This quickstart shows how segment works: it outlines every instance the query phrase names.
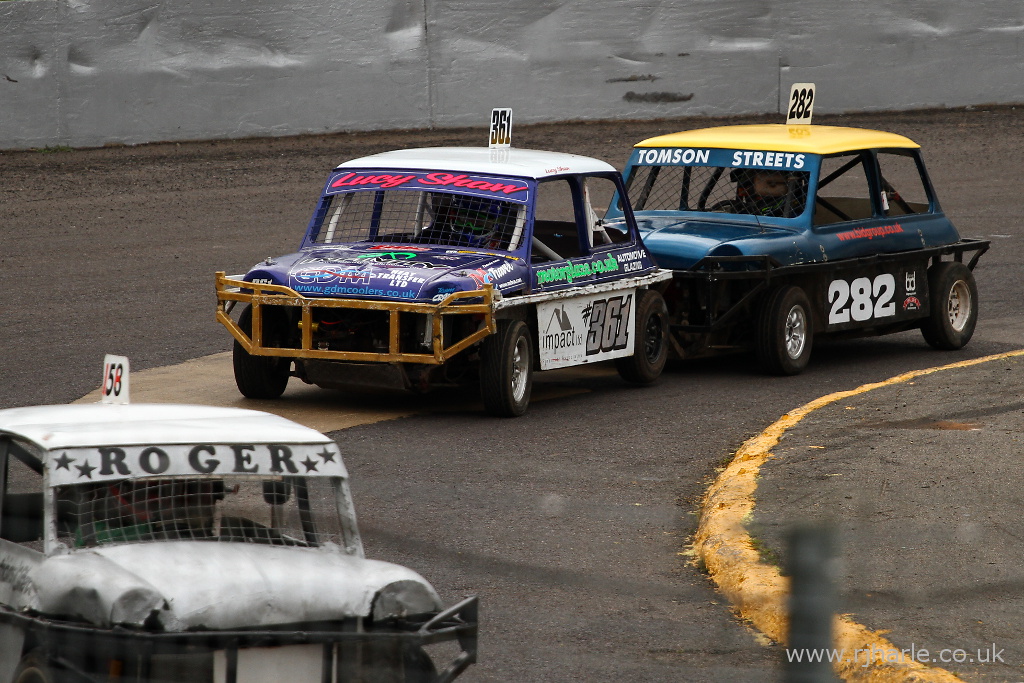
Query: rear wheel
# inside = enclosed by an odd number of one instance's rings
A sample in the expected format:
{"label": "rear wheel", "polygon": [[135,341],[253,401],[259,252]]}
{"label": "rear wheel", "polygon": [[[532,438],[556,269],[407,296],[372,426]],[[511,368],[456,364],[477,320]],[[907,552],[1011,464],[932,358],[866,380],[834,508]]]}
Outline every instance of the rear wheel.
{"label": "rear wheel", "polygon": [[809,361],[813,339],[809,299],[799,286],[781,286],[770,292],[759,313],[756,335],[756,352],[759,363],[766,372],[779,375],[796,375],[804,370]]}
{"label": "rear wheel", "polygon": [[495,416],[512,417],[524,414],[529,403],[532,386],[533,346],[531,335],[525,321],[499,321],[497,332],[485,338],[481,348],[480,391],[486,412]]}
{"label": "rear wheel", "polygon": [[962,262],[948,261],[935,264],[928,270],[930,311],[929,316],[922,325],[922,334],[929,345],[939,350],[956,350],[966,345],[972,336],[976,325],[978,312],[978,290],[973,274]]}
{"label": "rear wheel", "polygon": [[[273,356],[257,356],[249,353],[235,340],[233,347],[233,366],[236,385],[243,396],[253,399],[276,399],[283,393],[289,380],[291,359]],[[272,306],[263,307],[263,346],[277,346],[283,341],[285,316]],[[252,323],[252,308],[248,305],[240,316],[238,323],[240,328],[251,337]]]}
{"label": "rear wheel", "polygon": [[640,384],[648,384],[655,381],[663,371],[668,357],[668,312],[666,303],[659,292],[652,290],[643,290],[638,293],[635,323],[635,345],[633,355],[614,360],[616,367],[621,377],[628,381]]}

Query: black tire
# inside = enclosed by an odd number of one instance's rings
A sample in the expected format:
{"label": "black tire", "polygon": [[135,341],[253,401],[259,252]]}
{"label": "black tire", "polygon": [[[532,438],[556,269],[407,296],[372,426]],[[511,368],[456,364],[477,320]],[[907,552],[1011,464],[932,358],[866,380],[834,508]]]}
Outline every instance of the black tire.
{"label": "black tire", "polygon": [[[50,664],[46,657],[39,652],[33,651],[24,656],[15,670],[11,683],[63,683],[69,679],[66,671]],[[78,680],[77,677],[71,680]]]}
{"label": "black tire", "polygon": [[797,375],[805,369],[810,357],[813,339],[810,303],[802,288],[796,286],[781,286],[769,292],[759,312],[756,334],[756,354],[760,365],[765,372],[777,375]]}
{"label": "black tire", "polygon": [[499,321],[496,333],[485,338],[481,348],[480,391],[486,412],[491,415],[503,417],[521,416],[526,411],[531,395],[534,351],[531,334],[525,322],[517,321]]}
{"label": "black tire", "polygon": [[929,345],[940,350],[956,350],[965,346],[973,335],[978,317],[978,290],[973,274],[962,262],[948,261],[933,265],[928,271],[929,293],[929,316],[921,326],[922,334]]}
{"label": "black tire", "polygon": [[405,683],[431,683],[437,679],[437,671],[433,662],[429,656],[422,648],[416,647],[410,647],[405,649],[403,659]]}
{"label": "black tire", "polygon": [[[282,395],[289,381],[291,360],[287,358],[272,356],[257,356],[249,354],[236,340],[233,346],[233,366],[236,385],[243,396],[252,399],[276,399]],[[272,345],[283,336],[284,315],[273,311],[275,307],[263,307],[264,345]],[[250,305],[240,315],[238,325],[247,334],[251,336],[252,320],[252,310]]]}
{"label": "black tire", "polygon": [[639,384],[650,384],[660,376],[665,367],[668,356],[668,338],[669,322],[667,305],[659,292],[652,290],[643,290],[638,293],[635,320],[635,346],[633,355],[616,359],[615,364],[620,376],[627,381]]}

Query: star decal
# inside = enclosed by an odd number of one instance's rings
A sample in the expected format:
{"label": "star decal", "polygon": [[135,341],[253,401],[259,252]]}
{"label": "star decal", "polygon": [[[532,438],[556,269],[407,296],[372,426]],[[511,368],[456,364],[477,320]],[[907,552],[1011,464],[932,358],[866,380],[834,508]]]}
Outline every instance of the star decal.
{"label": "star decal", "polygon": [[78,469],[80,473],[79,476],[82,477],[92,478],[92,471],[98,468],[91,466],[87,461],[82,465],[76,465],[76,469]]}
{"label": "star decal", "polygon": [[320,465],[316,461],[309,457],[301,463],[306,467],[306,472],[317,471],[317,467]]}
{"label": "star decal", "polygon": [[56,469],[64,469],[70,471],[70,463],[74,462],[74,459],[68,457],[66,453],[62,453],[62,455],[55,460],[56,464]]}
{"label": "star decal", "polygon": [[324,462],[334,462],[334,458],[336,454],[330,451],[325,447],[323,451],[316,454],[322,458]]}

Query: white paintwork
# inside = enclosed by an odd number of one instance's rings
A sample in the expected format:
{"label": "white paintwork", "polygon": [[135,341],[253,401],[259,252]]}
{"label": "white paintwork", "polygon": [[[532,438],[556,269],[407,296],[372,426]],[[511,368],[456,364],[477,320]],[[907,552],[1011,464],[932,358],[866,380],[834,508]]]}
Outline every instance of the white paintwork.
{"label": "white paintwork", "polygon": [[413,582],[422,588],[421,602],[425,612],[442,609],[441,601],[432,587],[418,573],[398,565],[346,555],[339,547],[304,548],[196,541],[169,541],[107,546],[49,558],[32,574],[41,611],[52,614],[72,614],[104,627],[120,624],[140,626],[154,609],[166,630],[179,631],[200,626],[220,630],[310,621],[329,621],[346,617],[369,616],[375,593],[392,582]]}
{"label": "white paintwork", "polygon": [[575,297],[638,287],[644,287],[673,278],[672,270],[655,270],[654,272],[644,275],[577,287],[572,287],[551,291],[546,291],[527,295],[503,297],[497,301],[494,306],[495,310],[548,301],[555,301]]}
{"label": "white paintwork", "polygon": [[[636,289],[626,289],[598,294],[590,293],[584,295],[538,303],[536,308],[540,364],[541,370],[545,370],[597,362],[632,355],[635,349]],[[590,335],[597,335],[593,342],[598,350],[588,349],[592,342]],[[611,348],[615,340],[622,342],[621,348]],[[598,306],[604,308],[601,316],[596,322]],[[613,343],[605,344],[602,339],[608,335]]]}
{"label": "white paintwork", "polygon": [[274,414],[238,408],[169,404],[132,404],[126,405],[72,404],[65,405],[37,406],[0,410],[0,433],[8,433],[26,440],[47,451],[69,448],[150,444],[261,443],[308,444],[334,444],[330,438],[314,430]]}
{"label": "white paintwork", "polygon": [[[275,647],[266,649],[256,648],[246,648],[238,651],[235,665],[236,671],[236,680],[251,683],[322,683],[323,677],[322,667],[323,645],[294,645]],[[213,683],[227,683],[227,658],[223,650],[216,650],[214,654],[214,672]]]}
{"label": "white paintwork", "polygon": [[48,485],[52,487],[123,479],[127,477],[164,476],[204,476],[225,477],[243,471],[250,474],[299,475],[310,477],[347,477],[347,471],[335,444],[235,443],[207,442],[183,445],[156,443],[118,447],[116,454],[112,454],[109,447],[81,448],[62,448],[49,452],[47,459]]}
{"label": "white paintwork", "polygon": [[504,150],[494,150],[484,147],[437,147],[433,148],[418,148],[391,151],[354,159],[340,164],[336,169],[355,168],[370,168],[416,170],[436,170],[507,175],[538,179],[566,173],[594,173],[615,171],[614,167],[605,162],[585,156],[554,152],[512,148]]}

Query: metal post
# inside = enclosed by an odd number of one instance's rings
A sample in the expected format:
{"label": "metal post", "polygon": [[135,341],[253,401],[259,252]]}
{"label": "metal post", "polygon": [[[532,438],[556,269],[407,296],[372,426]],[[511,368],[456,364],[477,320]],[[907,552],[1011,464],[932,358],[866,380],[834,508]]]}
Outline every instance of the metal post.
{"label": "metal post", "polygon": [[833,647],[833,621],[837,608],[836,583],[836,546],[834,530],[827,525],[797,527],[789,536],[788,572],[791,578],[789,639],[785,659],[785,683],[832,683],[838,680],[832,670],[831,658]]}

